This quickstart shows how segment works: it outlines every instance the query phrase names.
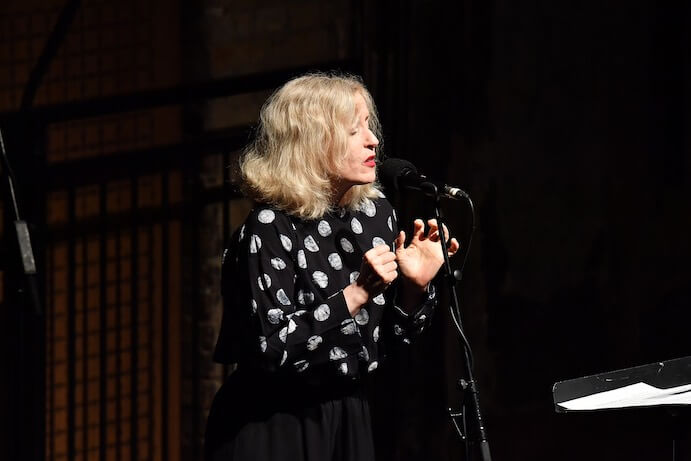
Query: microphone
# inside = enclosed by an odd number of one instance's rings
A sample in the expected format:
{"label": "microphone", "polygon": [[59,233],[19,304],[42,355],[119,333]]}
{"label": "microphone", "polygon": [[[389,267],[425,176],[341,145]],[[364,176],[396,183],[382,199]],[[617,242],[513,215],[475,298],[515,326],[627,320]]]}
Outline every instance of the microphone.
{"label": "microphone", "polygon": [[462,189],[434,181],[419,173],[414,165],[406,160],[395,158],[387,158],[381,164],[379,170],[382,183],[386,185],[391,184],[396,190],[400,186],[414,190],[419,190],[428,195],[434,196],[439,195],[448,198],[459,200],[469,198],[468,194]]}

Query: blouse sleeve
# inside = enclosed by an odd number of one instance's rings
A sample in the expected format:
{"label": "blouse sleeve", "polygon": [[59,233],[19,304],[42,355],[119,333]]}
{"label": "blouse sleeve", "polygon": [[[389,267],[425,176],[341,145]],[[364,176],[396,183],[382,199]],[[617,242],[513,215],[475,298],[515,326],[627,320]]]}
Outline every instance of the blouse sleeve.
{"label": "blouse sleeve", "polygon": [[[394,294],[393,308],[386,322],[386,328],[390,329],[390,336],[394,337],[405,343],[409,344],[412,338],[418,335],[429,326],[436,307],[438,303],[436,288],[433,282],[429,284],[426,296],[420,305],[416,307],[412,314],[407,312],[401,308],[398,302],[398,292]],[[392,223],[391,227],[396,237],[399,232],[398,222],[395,210],[392,209]]]}
{"label": "blouse sleeve", "polygon": [[429,326],[436,307],[438,302],[434,284],[430,284],[424,301],[417,307],[413,313],[407,313],[394,301],[392,313],[390,319],[392,336],[399,338],[403,342],[409,344],[414,337],[418,335]]}
{"label": "blouse sleeve", "polygon": [[240,238],[238,256],[238,269],[247,271],[247,286],[239,288],[246,290],[251,312],[251,333],[259,350],[256,356],[260,367],[271,371],[284,367],[292,367],[299,373],[313,366],[330,362],[339,362],[361,350],[361,339],[359,335],[342,334],[354,321],[348,310],[342,289],[334,293],[326,299],[305,305],[297,304],[295,289],[296,272],[295,267],[297,242],[292,224],[286,216],[269,209],[263,209],[250,215]]}

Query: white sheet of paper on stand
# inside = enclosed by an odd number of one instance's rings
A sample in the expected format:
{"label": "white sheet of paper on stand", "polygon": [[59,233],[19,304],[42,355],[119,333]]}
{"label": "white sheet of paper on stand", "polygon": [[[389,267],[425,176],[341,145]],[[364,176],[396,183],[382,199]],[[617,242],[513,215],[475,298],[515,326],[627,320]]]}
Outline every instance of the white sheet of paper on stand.
{"label": "white sheet of paper on stand", "polygon": [[558,405],[566,410],[577,411],[582,411],[619,408],[665,405],[691,405],[691,384],[665,389],[656,387],[640,382],[628,386],[583,397],[559,403]]}

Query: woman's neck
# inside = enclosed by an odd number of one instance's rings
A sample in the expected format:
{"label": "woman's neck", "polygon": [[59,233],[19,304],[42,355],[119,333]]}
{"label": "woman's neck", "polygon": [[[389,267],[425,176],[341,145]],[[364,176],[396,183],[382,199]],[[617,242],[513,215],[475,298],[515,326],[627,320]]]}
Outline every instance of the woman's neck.
{"label": "woman's neck", "polygon": [[342,184],[342,185],[334,187],[334,191],[333,202],[336,207],[344,208],[347,203],[348,193],[353,185]]}

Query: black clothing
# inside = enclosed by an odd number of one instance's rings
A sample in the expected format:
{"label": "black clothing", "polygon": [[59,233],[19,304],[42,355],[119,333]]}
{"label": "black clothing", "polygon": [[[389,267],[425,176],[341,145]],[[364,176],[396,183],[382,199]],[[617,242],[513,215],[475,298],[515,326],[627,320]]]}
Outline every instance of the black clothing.
{"label": "black clothing", "polygon": [[[288,447],[298,434],[284,432],[288,420],[301,420],[305,447],[322,446],[312,440],[304,418],[311,424],[327,424],[321,431],[336,431],[335,443],[342,436],[356,444],[340,451],[361,454],[360,461],[371,459],[358,444],[371,445],[368,408],[359,383],[366,374],[375,370],[383,356],[386,343],[397,339],[406,342],[428,324],[437,301],[433,289],[419,310],[410,316],[395,306],[393,289],[381,294],[365,305],[354,318],[349,315],[342,289],[357,278],[364,253],[377,245],[386,244],[392,247],[398,233],[395,212],[384,197],[374,200],[366,200],[357,211],[339,209],[317,220],[303,220],[267,206],[257,206],[234,237],[224,255],[222,284],[224,304],[224,316],[214,359],[222,363],[238,363],[239,377],[231,376],[217,396],[208,422],[207,445],[226,443],[222,459],[289,459],[285,457],[274,458],[268,452],[236,451],[249,440]],[[227,427],[227,443],[208,440],[219,435],[219,425]],[[346,421],[358,421],[355,425],[365,432],[336,429]],[[331,456],[314,458],[306,451],[304,457],[296,455],[294,459],[342,459]],[[225,394],[246,392],[241,403]],[[334,409],[334,419],[324,406]],[[249,423],[261,419],[261,424]]]}
{"label": "black clothing", "polygon": [[208,419],[205,448],[206,459],[210,461],[242,460],[247,461],[374,461],[374,452],[368,402],[364,394],[365,390],[360,380],[342,380],[338,386],[317,386],[286,380],[277,382],[270,377],[258,375],[244,369],[239,369],[228,378],[216,396]]}

